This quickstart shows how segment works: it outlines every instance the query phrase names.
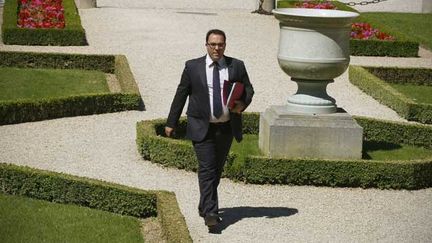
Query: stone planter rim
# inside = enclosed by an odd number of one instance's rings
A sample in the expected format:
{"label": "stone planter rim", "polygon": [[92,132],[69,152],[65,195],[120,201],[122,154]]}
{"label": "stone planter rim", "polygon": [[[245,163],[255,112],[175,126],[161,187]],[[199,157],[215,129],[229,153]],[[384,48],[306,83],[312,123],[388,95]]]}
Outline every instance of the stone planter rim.
{"label": "stone planter rim", "polygon": [[316,18],[329,18],[333,19],[344,18],[354,18],[359,16],[359,14],[354,12],[340,10],[318,9],[295,8],[294,8],[280,8],[272,10],[274,11],[271,12],[276,15],[295,16],[299,17]]}

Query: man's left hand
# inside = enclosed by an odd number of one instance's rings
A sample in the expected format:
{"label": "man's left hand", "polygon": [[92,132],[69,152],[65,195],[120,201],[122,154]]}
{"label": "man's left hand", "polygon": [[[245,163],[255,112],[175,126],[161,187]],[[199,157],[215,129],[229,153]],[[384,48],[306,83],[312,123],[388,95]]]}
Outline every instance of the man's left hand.
{"label": "man's left hand", "polygon": [[233,102],[235,103],[235,105],[231,111],[231,112],[239,114],[246,108],[246,104],[241,100],[237,100]]}

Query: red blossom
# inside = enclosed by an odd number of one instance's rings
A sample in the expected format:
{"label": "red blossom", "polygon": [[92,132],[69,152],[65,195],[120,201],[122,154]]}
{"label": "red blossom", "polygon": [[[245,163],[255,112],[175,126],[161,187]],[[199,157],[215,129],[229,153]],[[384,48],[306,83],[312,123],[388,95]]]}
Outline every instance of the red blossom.
{"label": "red blossom", "polygon": [[371,39],[386,40],[390,41],[394,40],[394,37],[386,33],[382,32],[377,29],[372,28],[370,24],[362,22],[363,23],[354,23],[352,24],[351,37],[353,39]]}
{"label": "red blossom", "polygon": [[18,27],[25,28],[64,28],[65,24],[64,15],[64,9],[62,5],[62,0],[19,0],[19,4],[18,19],[17,23]]}
{"label": "red blossom", "polygon": [[330,1],[320,0],[305,0],[305,1],[298,3],[295,4],[295,7],[298,8],[303,8],[320,9],[336,9],[336,6],[331,3]]}
{"label": "red blossom", "polygon": [[[351,33],[351,39],[373,39],[393,41],[395,38],[387,33],[381,32],[377,29],[372,28],[372,26],[368,23],[360,22],[362,23],[353,23]],[[337,7],[330,2],[326,0],[307,0],[293,5],[297,8],[304,8],[325,9],[337,9]]]}

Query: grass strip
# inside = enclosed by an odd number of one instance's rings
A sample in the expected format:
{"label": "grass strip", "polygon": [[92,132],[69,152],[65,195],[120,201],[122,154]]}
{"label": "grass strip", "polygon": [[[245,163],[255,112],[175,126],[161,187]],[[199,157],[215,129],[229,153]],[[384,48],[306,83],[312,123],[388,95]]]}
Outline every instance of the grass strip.
{"label": "grass strip", "polygon": [[397,33],[397,35],[402,35],[412,41],[416,42],[421,43],[421,45],[430,50],[432,50],[432,30],[431,26],[432,20],[432,13],[425,14],[415,13],[374,13],[368,12],[370,13],[362,13],[362,17],[370,21],[371,22],[379,24],[380,26],[385,25],[388,30],[392,33]]}
{"label": "grass strip", "polygon": [[13,101],[25,99],[36,100],[43,98],[53,98],[87,94],[108,93],[110,92],[106,81],[105,74],[100,71],[48,69],[37,69],[0,67],[0,100],[7,101]]}
{"label": "grass strip", "polygon": [[421,85],[405,84],[400,84],[390,83],[390,86],[411,99],[415,102],[418,103],[423,103],[432,104],[432,86]]}
{"label": "grass strip", "polygon": [[[363,146],[363,152],[364,156],[363,159],[368,160],[384,160],[388,161],[395,160],[405,160],[405,161],[429,158],[432,158],[432,149],[429,149],[417,146],[384,142],[368,141],[364,141]],[[253,156],[262,155],[258,146],[258,135],[252,134],[245,134],[244,139],[241,143],[233,142],[232,152],[238,155],[234,163],[243,164],[246,156]]]}
{"label": "grass strip", "polygon": [[120,215],[103,211],[72,205],[68,205],[60,204],[18,196],[7,195],[0,193],[0,234],[3,242],[92,242],[144,242],[143,237],[140,231],[140,223],[138,219],[134,217]]}

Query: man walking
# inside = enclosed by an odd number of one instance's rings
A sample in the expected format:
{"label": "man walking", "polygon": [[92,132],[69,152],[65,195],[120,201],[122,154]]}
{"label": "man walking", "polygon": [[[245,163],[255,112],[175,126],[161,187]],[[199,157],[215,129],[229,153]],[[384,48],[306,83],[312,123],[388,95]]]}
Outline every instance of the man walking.
{"label": "man walking", "polygon": [[[169,137],[173,135],[187,98],[189,97],[187,112],[187,127],[186,138],[191,139],[199,163],[198,174],[200,194],[200,199],[198,207],[199,215],[204,218],[205,225],[209,227],[217,225],[221,220],[218,214],[219,209],[217,188],[219,184],[224,164],[234,136],[239,143],[242,139],[242,119],[241,114],[251,102],[254,91],[243,62],[234,58],[224,56],[226,45],[226,37],[224,32],[217,29],[209,30],[206,36],[206,45],[207,54],[203,57],[187,61],[173,100],[164,133]],[[225,87],[229,93],[234,82],[241,82],[245,86],[241,99],[235,101],[235,106],[230,110],[226,105],[226,100],[222,99]],[[224,84],[225,80],[230,82],[228,86]]]}

